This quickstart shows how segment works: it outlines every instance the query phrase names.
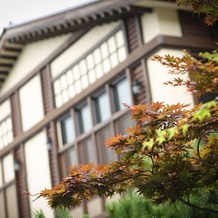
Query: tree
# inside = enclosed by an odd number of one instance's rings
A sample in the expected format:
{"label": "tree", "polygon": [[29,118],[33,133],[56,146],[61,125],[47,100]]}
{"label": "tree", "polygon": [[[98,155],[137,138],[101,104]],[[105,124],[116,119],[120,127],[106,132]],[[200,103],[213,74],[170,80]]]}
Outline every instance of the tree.
{"label": "tree", "polygon": [[[161,102],[156,102],[149,105],[138,105],[128,106],[133,120],[137,123],[133,127],[128,129],[128,135],[117,135],[107,140],[106,145],[115,151],[119,156],[121,160],[105,165],[95,166],[94,164],[90,164],[71,167],[69,176],[63,179],[61,183],[51,189],[46,189],[40,193],[40,197],[44,197],[48,200],[48,204],[53,208],[61,206],[67,207],[79,205],[83,199],[89,199],[96,195],[103,197],[109,197],[116,193],[120,193],[125,192],[127,188],[132,188],[140,194],[154,203],[159,204],[166,202],[172,203],[179,201],[194,208],[210,212],[218,213],[218,197],[217,193],[218,181],[218,101],[212,101],[204,104],[200,104],[190,108],[186,105],[177,104],[175,105],[166,105]],[[187,53],[181,58],[175,57],[170,55],[160,56],[155,56],[153,60],[157,61],[170,68],[170,73],[175,75],[175,79],[166,83],[169,85],[178,86],[185,85],[189,91],[199,95],[206,93],[218,93],[218,52],[216,51],[201,54],[201,60],[197,60]],[[210,203],[208,207],[196,204],[191,201],[191,197],[200,191],[205,193],[207,199]],[[199,7],[195,7],[198,1],[177,1],[182,5],[195,4],[194,10],[200,11]],[[181,75],[187,73],[190,79],[185,81],[178,76]],[[215,1],[203,1],[209,5],[214,2],[216,8]],[[211,19],[211,12],[206,19]],[[218,18],[213,17],[213,22]],[[201,9],[205,10],[204,4]]]}

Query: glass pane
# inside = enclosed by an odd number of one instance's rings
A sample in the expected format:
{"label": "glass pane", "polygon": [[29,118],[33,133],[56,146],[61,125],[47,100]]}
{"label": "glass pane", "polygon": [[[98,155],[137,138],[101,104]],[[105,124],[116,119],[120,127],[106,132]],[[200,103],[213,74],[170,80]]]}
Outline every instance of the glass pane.
{"label": "glass pane", "polygon": [[96,72],[97,78],[99,78],[104,75],[102,74],[104,73],[102,67],[102,65],[100,64],[96,66]]}
{"label": "glass pane", "polygon": [[94,58],[95,64],[97,64],[101,62],[101,56],[100,49],[96,49],[93,54],[94,54]]}
{"label": "glass pane", "polygon": [[92,83],[96,81],[95,71],[94,70],[90,70],[92,71],[89,71],[88,75],[89,79],[89,82]]}
{"label": "glass pane", "polygon": [[61,87],[59,79],[58,81],[57,79],[54,83],[54,91],[55,95],[59,94],[61,91]]}
{"label": "glass pane", "polygon": [[116,51],[116,45],[115,38],[112,36],[108,41],[109,49],[110,53],[112,53]]}
{"label": "glass pane", "polygon": [[70,148],[69,152],[69,156],[70,164],[71,166],[77,164],[78,163],[77,158],[75,146],[71,147],[73,148]]}
{"label": "glass pane", "polygon": [[58,95],[55,97],[56,107],[60,107],[63,103],[61,95]]}
{"label": "glass pane", "polygon": [[93,146],[91,138],[88,138],[86,142],[86,147],[87,159],[88,163],[93,163],[91,162],[96,163],[97,163],[97,159],[95,150]]}
{"label": "glass pane", "polygon": [[75,85],[75,90],[77,94],[81,92],[82,88],[80,80],[76,82]]}
{"label": "glass pane", "polygon": [[69,85],[73,83],[74,79],[73,77],[73,73],[72,70],[69,70],[66,75],[67,77],[67,82]]}
{"label": "glass pane", "polygon": [[107,45],[107,43],[103,43],[100,48],[101,48],[101,54],[103,59],[107,57],[108,57],[109,53]]}
{"label": "glass pane", "polygon": [[117,47],[120,47],[124,45],[124,39],[123,32],[122,31],[118,31],[116,34],[115,38],[116,36],[116,39]]}
{"label": "glass pane", "polygon": [[75,132],[72,118],[73,117],[69,116],[60,121],[61,129],[62,137],[62,141],[63,145],[71,142],[75,139]]}
{"label": "glass pane", "polygon": [[1,218],[5,218],[6,217],[5,210],[5,204],[4,199],[3,192],[0,192],[0,216]]}
{"label": "glass pane", "polygon": [[119,110],[123,109],[124,108],[123,103],[125,103],[129,105],[131,105],[132,104],[131,95],[129,84],[127,80],[128,79],[123,79],[122,81],[118,83],[115,87],[115,93],[116,105],[116,109]]}
{"label": "glass pane", "polygon": [[75,96],[75,94],[74,85],[70,85],[68,88],[69,97],[71,98]]}
{"label": "glass pane", "polygon": [[79,79],[80,77],[80,72],[78,64],[77,66],[76,64],[73,68],[73,76],[75,80]]}
{"label": "glass pane", "polygon": [[88,87],[89,83],[88,84],[88,79],[87,75],[84,75],[81,80],[83,89],[86,89],[84,88]]}
{"label": "glass pane", "polygon": [[111,69],[110,63],[109,59],[105,59],[103,63],[104,74],[105,73],[106,73],[110,71]]}
{"label": "glass pane", "polygon": [[89,70],[93,68],[94,66],[94,64],[93,55],[91,54],[87,56],[87,65]]}
{"label": "glass pane", "polygon": [[81,124],[81,130],[82,132],[86,132],[90,130],[92,128],[92,124],[91,115],[90,109],[87,104],[86,106],[82,107],[80,111],[80,115],[81,121],[80,126]]}
{"label": "glass pane", "polygon": [[80,71],[82,75],[86,74],[87,70],[86,64],[85,60],[83,60],[79,63],[80,67]]}
{"label": "glass pane", "polygon": [[7,138],[9,143],[11,143],[13,140],[13,134],[11,130],[9,133],[8,131]]}
{"label": "glass pane", "polygon": [[8,218],[18,218],[18,214],[17,201],[16,190],[15,185],[10,185],[12,186],[7,187],[6,192],[7,209],[8,214]]}
{"label": "glass pane", "polygon": [[64,76],[60,76],[62,77],[60,78],[62,90],[65,89],[66,89],[67,85],[67,80],[65,75],[62,75]]}
{"label": "glass pane", "polygon": [[111,114],[109,99],[108,95],[105,93],[101,94],[96,100],[96,106],[98,122],[101,122],[110,118]]}
{"label": "glass pane", "polygon": [[126,59],[127,56],[125,47],[122,47],[118,50],[118,54],[119,62],[121,62]]}
{"label": "glass pane", "polygon": [[110,58],[112,68],[118,65],[118,60],[117,53],[115,53],[111,55]]}
{"label": "glass pane", "polygon": [[68,91],[69,90],[64,90],[62,93],[62,98],[64,103],[65,103],[69,100]]}
{"label": "glass pane", "polygon": [[6,123],[7,127],[7,131],[13,130],[12,129],[12,125],[11,118],[8,118],[6,121],[7,125]]}

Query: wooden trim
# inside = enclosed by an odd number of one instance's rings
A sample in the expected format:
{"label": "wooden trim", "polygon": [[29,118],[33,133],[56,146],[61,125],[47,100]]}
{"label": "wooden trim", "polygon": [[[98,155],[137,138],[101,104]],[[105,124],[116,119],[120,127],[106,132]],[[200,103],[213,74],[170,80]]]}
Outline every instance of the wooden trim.
{"label": "wooden trim", "polygon": [[[92,93],[98,88],[105,84],[121,72],[141,59],[147,58],[153,54],[156,51],[161,48],[172,48],[176,49],[187,48],[198,48],[202,50],[211,50],[215,48],[214,42],[203,39],[201,37],[195,38],[188,37],[186,38],[182,38],[169,36],[159,35],[149,42],[150,43],[145,44],[136,50],[131,53],[125,60],[99,80],[95,82],[95,83],[91,85],[79,95],[76,96],[61,107],[53,110],[44,117],[44,119],[27,131],[17,136],[11,144],[2,149],[1,154],[2,155],[6,154],[12,149],[21,143],[27,140],[40,131],[53,120],[56,119],[62,115],[74,105],[79,103],[83,99]],[[14,89],[9,92],[13,93]],[[18,88],[19,86],[15,87]]]}

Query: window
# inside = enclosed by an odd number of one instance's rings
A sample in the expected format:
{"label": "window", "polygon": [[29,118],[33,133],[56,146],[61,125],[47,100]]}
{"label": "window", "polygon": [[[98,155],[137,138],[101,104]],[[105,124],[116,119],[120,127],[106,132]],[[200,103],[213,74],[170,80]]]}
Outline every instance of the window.
{"label": "window", "polygon": [[62,144],[64,145],[69,143],[73,141],[75,138],[75,131],[72,117],[69,115],[68,115],[60,121],[61,131]]}
{"label": "window", "polygon": [[54,88],[55,99],[56,107],[59,107],[65,103],[71,98],[72,98],[97,80],[101,78],[104,74],[108,73],[111,69],[115,67],[121,62],[127,58],[127,52],[124,38],[124,34],[122,30],[118,30],[118,31],[106,39],[106,40],[96,47],[82,58],[73,64],[73,66],[56,79],[53,84]]}
{"label": "window", "polygon": [[126,78],[124,78],[120,80],[113,86],[114,90],[114,94],[115,108],[116,111],[123,109],[124,109],[124,107],[123,103],[128,104],[128,105],[132,104],[131,92],[130,90],[129,83]]}
{"label": "window", "polygon": [[6,101],[0,105],[0,149],[1,149],[6,146],[10,143],[12,142],[13,138],[12,124],[11,115],[10,101],[8,100]]}
{"label": "window", "polygon": [[78,113],[79,117],[80,133],[83,133],[89,131],[92,127],[92,121],[91,112],[89,107],[87,104],[85,105],[80,108]]}
{"label": "window", "polygon": [[109,99],[109,97],[106,92],[101,93],[99,96],[98,95],[95,99],[95,105],[96,113],[97,123],[104,121],[110,118],[111,114],[110,104]]}
{"label": "window", "polygon": [[0,159],[0,217],[5,218],[5,217],[12,218],[17,218],[18,216],[17,200],[16,191],[16,186],[14,180],[15,176],[14,171],[14,162],[12,154],[9,154],[3,158],[2,161]]}

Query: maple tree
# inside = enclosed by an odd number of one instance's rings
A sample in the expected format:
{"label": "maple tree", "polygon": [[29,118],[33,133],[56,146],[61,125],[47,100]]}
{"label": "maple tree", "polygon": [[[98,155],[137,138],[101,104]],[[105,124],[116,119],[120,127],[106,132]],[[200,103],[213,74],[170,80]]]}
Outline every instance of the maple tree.
{"label": "maple tree", "polygon": [[[135,122],[135,126],[128,129],[128,135],[117,135],[107,140],[106,145],[117,153],[120,157],[118,161],[105,165],[96,166],[93,163],[71,167],[69,176],[63,179],[61,183],[52,188],[41,191],[40,196],[46,198],[50,207],[55,208],[61,206],[67,207],[80,205],[83,199],[90,199],[98,194],[101,197],[109,197],[117,193],[125,192],[127,188],[131,188],[146,198],[157,204],[179,201],[187,205],[197,209],[211,212],[218,213],[218,209],[217,205],[218,199],[217,193],[218,181],[218,102],[214,100],[206,103],[197,105],[192,108],[182,104],[168,105],[161,102],[156,102],[149,105],[134,105],[129,107],[132,118]],[[154,56],[154,60],[157,61],[170,68],[170,73],[175,75],[175,79],[165,83],[175,86],[186,86],[189,91],[199,96],[205,93],[218,93],[218,50],[201,54],[201,60],[197,59],[186,53],[181,58],[168,55],[162,56]],[[210,208],[195,204],[189,199],[199,190],[207,193],[208,200],[211,204]],[[179,76],[187,73],[190,79],[182,80]],[[198,1],[180,1],[180,4],[186,3],[196,2]],[[208,3],[214,1],[203,1]]]}

